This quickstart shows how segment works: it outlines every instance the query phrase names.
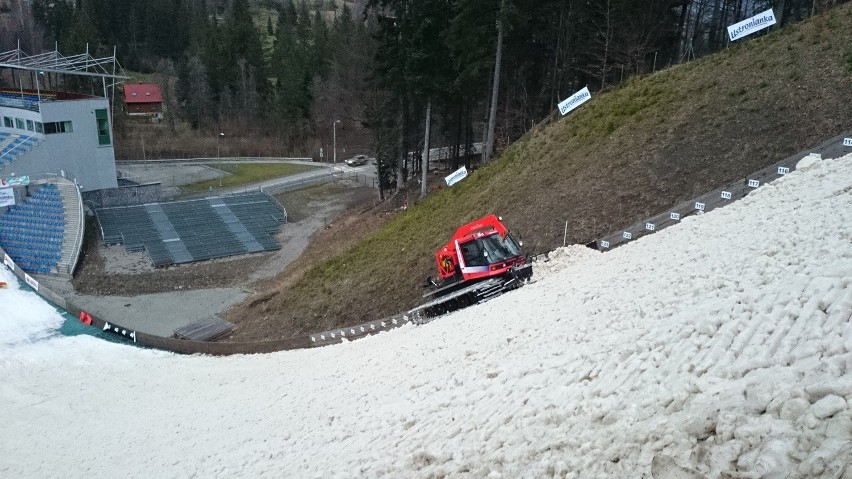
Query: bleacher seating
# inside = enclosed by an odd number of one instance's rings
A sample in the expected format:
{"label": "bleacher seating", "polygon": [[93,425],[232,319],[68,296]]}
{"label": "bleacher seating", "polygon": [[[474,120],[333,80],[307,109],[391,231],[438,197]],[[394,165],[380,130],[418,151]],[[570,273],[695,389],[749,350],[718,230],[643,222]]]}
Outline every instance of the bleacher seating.
{"label": "bleacher seating", "polygon": [[63,201],[56,185],[45,184],[40,186],[36,193],[26,198],[23,203],[9,207],[7,211],[0,215],[0,244],[17,265],[26,271],[38,273],[51,273],[61,258],[65,222]]}
{"label": "bleacher seating", "polygon": [[[0,149],[0,167],[10,163],[14,160],[16,156],[28,152],[30,149],[41,141],[39,138],[32,136],[27,137],[19,136],[15,136]],[[7,140],[0,137],[0,144]]]}
{"label": "bleacher seating", "polygon": [[23,95],[17,92],[0,91],[0,97],[4,98],[13,99],[17,99],[32,102],[36,102],[40,101],[39,97],[38,95],[24,94]]}
{"label": "bleacher seating", "polygon": [[104,244],[123,244],[128,251],[147,251],[154,266],[161,266],[198,261],[235,255],[281,249],[274,237],[281,225],[286,222],[286,211],[265,193],[245,193],[236,195],[125,207],[99,208],[95,212],[103,237]]}

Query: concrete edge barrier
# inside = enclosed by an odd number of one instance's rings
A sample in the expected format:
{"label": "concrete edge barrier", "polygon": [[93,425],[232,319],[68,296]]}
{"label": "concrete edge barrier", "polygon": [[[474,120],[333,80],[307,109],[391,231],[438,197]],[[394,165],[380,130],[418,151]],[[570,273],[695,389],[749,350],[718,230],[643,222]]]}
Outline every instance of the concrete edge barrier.
{"label": "concrete edge barrier", "polygon": [[823,142],[815,147],[795,154],[732,183],[676,205],[665,212],[650,217],[604,236],[594,242],[594,248],[600,251],[608,251],[678,223],[685,218],[703,212],[708,212],[727,205],[743,198],[761,186],[795,170],[798,162],[805,157],[812,154],[819,154],[826,158],[836,158],[852,152],[852,146],[844,146],[844,139],[849,138],[852,132],[846,132]]}
{"label": "concrete edge barrier", "polygon": [[46,287],[16,265],[0,246],[0,253],[7,268],[42,298],[88,325],[121,337],[132,343],[183,354],[228,355],[266,353],[287,350],[321,347],[361,338],[400,327],[411,322],[407,315],[398,315],[365,323],[292,338],[266,341],[246,342],[212,342],[194,341],[154,335],[138,331],[115,322],[104,319],[81,308]]}

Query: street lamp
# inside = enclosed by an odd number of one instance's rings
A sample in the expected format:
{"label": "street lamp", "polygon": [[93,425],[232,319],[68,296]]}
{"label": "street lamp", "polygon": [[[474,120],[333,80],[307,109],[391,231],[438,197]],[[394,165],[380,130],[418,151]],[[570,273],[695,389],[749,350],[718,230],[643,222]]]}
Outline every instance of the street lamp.
{"label": "street lamp", "polygon": [[[225,136],[223,132],[220,132],[217,136],[217,159],[221,158],[220,157],[220,138]],[[219,187],[222,187],[222,176],[224,176],[220,174],[219,181]]]}
{"label": "street lamp", "polygon": [[220,138],[225,136],[225,134],[221,132],[217,135],[217,158],[220,158],[220,141],[219,143]]}
{"label": "street lamp", "polygon": [[336,158],[337,154],[336,145],[336,126],[340,121],[341,120],[336,120],[333,124],[333,163],[336,164]]}

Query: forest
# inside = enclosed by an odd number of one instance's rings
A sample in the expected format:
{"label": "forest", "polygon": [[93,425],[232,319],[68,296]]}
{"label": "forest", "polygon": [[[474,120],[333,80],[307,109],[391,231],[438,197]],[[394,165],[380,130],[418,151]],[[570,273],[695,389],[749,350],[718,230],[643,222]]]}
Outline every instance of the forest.
{"label": "forest", "polygon": [[291,153],[317,157],[320,147],[329,147],[332,127],[340,119],[340,134],[350,136],[349,142],[370,150],[376,157],[386,187],[400,187],[417,169],[406,152],[423,150],[427,135],[431,146],[453,145],[453,167],[472,162],[464,152],[474,141],[485,143],[484,161],[555,112],[557,103],[586,85],[595,93],[631,79],[729,47],[726,26],[773,7],[779,25],[801,20],[844,0],[365,0],[350,2],[335,0],[79,0],[0,0],[0,46],[5,51],[20,46],[33,54],[54,47],[69,55],[87,50],[108,56],[115,49],[125,70],[154,74],[163,79],[165,100],[171,114],[205,135],[227,129],[251,136],[274,138]]}

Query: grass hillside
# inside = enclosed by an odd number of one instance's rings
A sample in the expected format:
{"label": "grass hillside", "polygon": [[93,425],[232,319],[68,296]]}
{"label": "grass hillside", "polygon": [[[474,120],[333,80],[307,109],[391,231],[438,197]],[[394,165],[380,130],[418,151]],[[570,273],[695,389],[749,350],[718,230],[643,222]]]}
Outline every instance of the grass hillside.
{"label": "grass hillside", "polygon": [[846,4],[808,21],[758,38],[747,38],[716,55],[633,80],[608,91],[595,93],[592,100],[565,118],[553,116],[510,147],[500,158],[451,188],[444,189],[398,215],[344,253],[328,259],[307,270],[295,284],[278,279],[227,314],[228,320],[253,327],[239,329],[233,340],[264,339],[289,336],[370,320],[401,311],[421,302],[423,277],[434,274],[433,253],[459,225],[491,212],[503,215],[511,229],[521,232],[527,249],[539,253],[561,245],[564,225],[568,220],[570,242],[584,243],[739,178],[844,131],[852,130],[852,4]]}

